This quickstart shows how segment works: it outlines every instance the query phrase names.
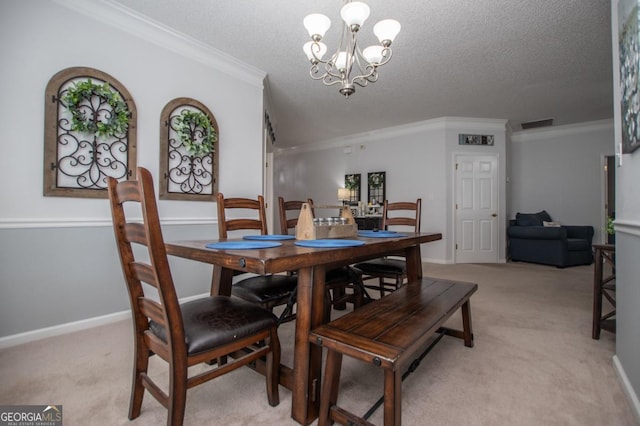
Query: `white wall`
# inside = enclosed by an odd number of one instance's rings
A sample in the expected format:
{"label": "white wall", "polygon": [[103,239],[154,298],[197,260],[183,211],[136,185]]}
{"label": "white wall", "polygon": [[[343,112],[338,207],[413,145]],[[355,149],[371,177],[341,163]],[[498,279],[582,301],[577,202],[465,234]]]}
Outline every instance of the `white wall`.
{"label": "white wall", "polygon": [[[640,177],[640,149],[630,154],[621,154],[616,171],[616,218],[615,222],[616,240],[616,354],[614,358],[614,364],[621,379],[621,384],[626,392],[640,424],[640,308],[640,263],[637,258],[640,251],[640,193],[639,189]],[[612,0],[612,49],[613,53],[615,146],[617,153],[621,153],[621,112],[619,72],[618,27],[618,0]]]}
{"label": "white wall", "polygon": [[[329,148],[305,149],[277,152],[274,167],[274,194],[289,199],[304,199],[311,197],[317,203],[337,203],[337,189],[344,186],[344,174],[360,173],[362,178],[362,201],[367,201],[367,172],[386,171],[386,198],[392,202],[422,198],[422,232],[442,232],[443,241],[426,244],[422,249],[423,260],[441,263],[451,263],[453,259],[452,186],[452,164],[454,153],[467,152],[499,153],[502,168],[504,168],[505,148],[505,120],[483,120],[464,118],[445,118],[380,130],[317,144]],[[458,146],[458,133],[496,134],[496,141],[493,147]],[[504,259],[504,245],[501,245],[501,258]]]}
{"label": "white wall", "polygon": [[[92,67],[110,74],[128,88],[137,106],[138,164],[149,168],[158,181],[160,112],[166,103],[177,97],[192,97],[207,105],[215,116],[220,128],[219,191],[253,197],[262,192],[262,98],[264,73],[218,54],[214,49],[124,13],[109,2],[90,2],[74,0],[3,1],[0,5],[0,92],[0,123],[3,130],[0,155],[0,272],[0,337],[129,309],[112,233],[108,200],[42,197],[43,173],[44,93],[49,79],[60,70],[74,66]],[[209,202],[159,201],[159,208],[167,240],[207,235],[216,236],[215,203]],[[209,285],[211,267],[175,261],[181,297],[206,292]]]}
{"label": "white wall", "polygon": [[613,120],[603,121],[517,132],[512,135],[510,162],[510,199],[509,216],[514,219],[517,212],[530,213],[546,210],[554,220],[566,225],[592,225],[596,231],[594,242],[601,242],[603,237],[602,228],[605,222],[603,192],[604,177],[603,160],[606,155],[614,155],[613,138]]}

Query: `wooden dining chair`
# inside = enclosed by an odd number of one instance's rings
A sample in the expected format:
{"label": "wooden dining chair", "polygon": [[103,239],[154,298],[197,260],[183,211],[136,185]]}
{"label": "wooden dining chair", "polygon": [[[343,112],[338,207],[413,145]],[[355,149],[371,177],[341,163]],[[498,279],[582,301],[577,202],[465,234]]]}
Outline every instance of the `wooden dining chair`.
{"label": "wooden dining chair", "polygon": [[[167,425],[182,425],[185,411],[186,394],[188,389],[244,366],[266,356],[266,382],[269,405],[276,406],[279,402],[278,386],[280,362],[280,345],[277,333],[277,319],[272,313],[244,301],[225,296],[210,296],[179,304],[169,265],[157,209],[151,173],[143,168],[138,168],[138,180],[117,181],[108,177],[108,187],[114,232],[122,268],[129,295],[133,321],[134,351],[133,376],[128,418],[135,420],[140,414],[145,389],[168,410]],[[155,354],[169,364],[168,394],[155,383],[148,373],[149,358]],[[210,363],[211,367],[196,375],[189,376],[188,368],[201,363]],[[216,363],[210,360],[226,360]]]}
{"label": "wooden dining chair", "polygon": [[[283,275],[276,274],[267,276],[253,275],[247,278],[242,278],[232,285],[232,295],[260,306],[272,312],[276,306],[290,305],[295,296],[295,290],[297,286],[297,277],[291,274]],[[231,231],[240,231],[257,230],[262,235],[268,235],[266,219],[266,211],[263,196],[259,195],[257,199],[241,198],[225,198],[223,194],[219,192],[217,196],[218,221],[219,239],[226,239]],[[280,323],[295,319],[295,314],[289,309],[285,309],[279,316]],[[237,217],[237,215],[252,215],[252,217]]]}
{"label": "wooden dining chair", "polygon": [[[388,256],[359,263],[354,266],[363,272],[363,278],[366,288],[375,289],[379,290],[381,298],[386,292],[390,292],[397,289],[405,283],[407,276],[407,272],[406,261],[400,252],[396,255]],[[385,199],[383,206],[382,229],[403,231],[420,232],[421,206],[421,199],[419,198],[414,202],[398,202],[390,203]],[[370,280],[377,280],[379,285],[375,286],[365,284]]]}
{"label": "wooden dining chair", "polygon": [[[342,310],[346,308],[346,303],[352,303],[354,308],[358,308],[369,298],[364,287],[362,279],[362,272],[349,266],[345,266],[332,269],[327,271],[325,277],[325,287],[327,291],[326,295],[328,302],[325,306],[325,315],[329,320],[330,314],[330,309],[333,305],[334,309]],[[306,201],[291,200],[293,201],[285,201],[283,197],[278,198],[281,233],[286,234],[295,233],[295,228],[297,224],[299,215],[302,205]],[[306,202],[313,208],[313,200],[309,198]],[[350,292],[345,291],[350,289]]]}

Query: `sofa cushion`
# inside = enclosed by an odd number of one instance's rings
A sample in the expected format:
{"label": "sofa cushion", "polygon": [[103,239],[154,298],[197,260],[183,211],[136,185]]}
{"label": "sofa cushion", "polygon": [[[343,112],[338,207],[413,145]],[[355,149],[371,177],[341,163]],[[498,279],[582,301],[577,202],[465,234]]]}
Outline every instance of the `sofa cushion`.
{"label": "sofa cushion", "polygon": [[543,221],[552,222],[552,218],[551,217],[546,210],[543,210],[535,214]]}
{"label": "sofa cushion", "polygon": [[589,251],[591,250],[591,246],[588,240],[584,239],[569,238],[568,237],[567,242],[568,251]]}
{"label": "sofa cushion", "polygon": [[552,222],[550,215],[544,210],[536,213],[516,213],[516,226],[543,226],[543,222]]}
{"label": "sofa cushion", "polygon": [[516,226],[542,226],[543,222],[540,218],[536,213],[516,213]]}

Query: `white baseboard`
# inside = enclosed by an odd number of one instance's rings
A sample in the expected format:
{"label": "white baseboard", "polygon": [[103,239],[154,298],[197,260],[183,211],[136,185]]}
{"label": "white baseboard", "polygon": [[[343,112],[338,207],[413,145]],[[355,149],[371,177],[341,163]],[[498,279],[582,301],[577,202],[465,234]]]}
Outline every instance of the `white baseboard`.
{"label": "white baseboard", "polygon": [[[30,342],[92,328],[131,318],[131,310],[118,312],[67,323],[26,332],[8,336],[0,337],[0,349],[11,347]],[[187,302],[207,295],[209,294],[201,294],[180,299],[180,303]]]}
{"label": "white baseboard", "polygon": [[640,424],[640,401],[627,376],[616,354],[612,357],[614,369],[617,374],[624,392],[636,417],[636,421]]}
{"label": "white baseboard", "polygon": [[131,317],[131,312],[128,310],[120,312],[105,315],[44,328],[17,334],[0,338],[0,349],[6,348],[46,338],[53,337],[87,329],[120,321]]}

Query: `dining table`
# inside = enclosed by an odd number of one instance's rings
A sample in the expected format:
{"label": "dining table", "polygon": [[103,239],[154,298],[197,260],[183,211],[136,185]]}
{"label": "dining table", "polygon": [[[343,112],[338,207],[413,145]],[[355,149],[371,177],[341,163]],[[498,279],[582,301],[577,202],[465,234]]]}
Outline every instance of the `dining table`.
{"label": "dining table", "polygon": [[[309,342],[310,331],[325,322],[324,308],[325,298],[325,271],[330,269],[392,254],[405,256],[408,281],[422,279],[421,245],[442,239],[442,234],[434,232],[373,234],[361,233],[347,240],[355,243],[335,246],[327,244],[310,247],[302,246],[303,241],[294,239],[284,239],[266,248],[254,248],[250,246],[239,248],[211,248],[215,243],[242,241],[242,239],[214,240],[187,240],[166,242],[166,248],[169,255],[206,263],[214,265],[211,283],[211,295],[231,295],[233,276],[240,272],[264,275],[295,272],[298,278],[293,367],[281,365],[280,384],[292,392],[291,417],[302,425],[308,425],[318,417],[321,382],[322,348]],[[260,372],[260,365],[255,367]]]}

